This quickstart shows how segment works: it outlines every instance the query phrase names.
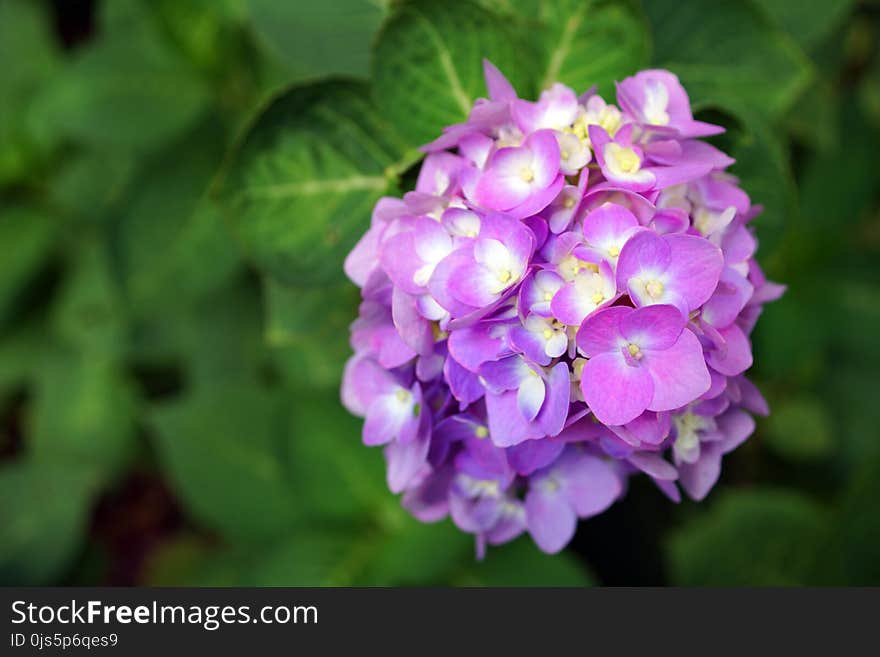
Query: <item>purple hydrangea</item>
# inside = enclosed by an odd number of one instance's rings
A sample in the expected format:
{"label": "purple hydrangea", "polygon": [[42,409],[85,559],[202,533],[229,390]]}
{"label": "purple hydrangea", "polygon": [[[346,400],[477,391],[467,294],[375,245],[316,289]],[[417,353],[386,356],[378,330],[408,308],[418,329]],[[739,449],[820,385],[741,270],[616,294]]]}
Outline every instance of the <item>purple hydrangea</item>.
{"label": "purple hydrangea", "polygon": [[763,304],[781,296],[784,287],[767,281],[754,258],[756,243],[748,223],[760,212],[726,169],[734,160],[699,138],[719,134],[723,128],[694,120],[687,94],[673,73],[645,70],[617,84],[617,107],[591,92],[579,97],[561,83],[542,93],[537,103],[520,99],[503,75],[487,61],[484,68],[490,98],[477,100],[466,123],[449,127],[426,151],[415,191],[376,203],[370,228],[346,259],[346,273],[362,290],[361,314],[351,327],[354,353],[345,370],[341,399],[350,411],[364,418],[363,443],[384,446],[389,486],[413,515],[429,523],[446,517],[476,537],[478,553],[527,532],[546,553],[561,550],[573,537],[578,519],[601,513],[624,494],[629,476],[644,472],[671,500],[680,501],[680,487],[695,500],[704,498],[718,479],[722,456],[746,440],[755,428],[752,414],[767,414],[767,403],[743,374],[753,364],[749,337]]}

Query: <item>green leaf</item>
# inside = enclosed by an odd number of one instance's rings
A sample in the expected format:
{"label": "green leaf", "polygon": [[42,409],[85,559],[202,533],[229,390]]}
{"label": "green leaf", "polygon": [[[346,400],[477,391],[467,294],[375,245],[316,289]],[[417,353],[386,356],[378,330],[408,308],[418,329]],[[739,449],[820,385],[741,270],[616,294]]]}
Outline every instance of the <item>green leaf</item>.
{"label": "green leaf", "polygon": [[507,75],[516,88],[526,91],[533,76],[533,64],[516,46],[523,44],[521,26],[518,20],[509,20],[467,1],[457,2],[453,11],[442,3],[424,1],[400,3],[383,27],[376,44],[372,70],[376,97],[383,118],[394,124],[413,146],[424,144],[439,136],[443,127],[465,121],[475,98],[486,96],[481,59],[488,58]]}
{"label": "green leaf", "polygon": [[699,2],[681,2],[677,0],[644,0],[643,6],[650,21],[654,38],[654,63],[677,74],[688,92],[693,104],[699,108],[707,105],[745,105],[765,116],[776,116],[782,113],[798,96],[811,79],[811,66],[805,55],[790,38],[770,25],[766,18],[747,3],[736,0],[718,0],[709,7]]}
{"label": "green leaf", "polygon": [[277,541],[264,543],[257,548],[234,546],[199,558],[199,562],[183,580],[189,585],[212,586],[381,586],[438,584],[448,580],[449,574],[473,562],[472,537],[462,533],[450,523],[425,524],[407,516],[390,528],[381,528],[364,524],[349,523],[346,531],[331,530],[321,525],[298,526],[289,536]]}
{"label": "green leaf", "polygon": [[0,207],[0,325],[7,317],[23,288],[50,256],[57,230],[55,220],[42,210],[25,206]]}
{"label": "green leaf", "polygon": [[199,390],[176,402],[159,406],[154,412],[153,419],[161,461],[173,484],[189,510],[201,523],[230,537],[245,540],[262,540],[284,534],[303,510],[291,487],[284,454],[287,442],[287,400],[252,385],[230,384],[224,386]]}
{"label": "green leaf", "polygon": [[88,238],[77,246],[55,304],[52,309],[52,329],[67,345],[82,350],[86,355],[108,358],[121,356],[125,349],[127,320],[117,282],[112,273],[107,250],[102,244]]}
{"label": "green leaf", "polygon": [[490,549],[482,562],[475,562],[467,568],[465,572],[455,580],[456,585],[469,586],[537,587],[546,586],[581,587],[594,585],[594,580],[581,564],[568,552],[552,555],[543,554],[527,536],[508,544]]}
{"label": "green leaf", "polygon": [[205,109],[208,99],[208,90],[202,81],[156,29],[156,23],[143,6],[134,0],[118,0],[106,6],[99,37],[79,51],[73,60],[58,72],[35,101],[29,118],[34,130],[112,149],[144,151],[178,135]]}
{"label": "green leaf", "polygon": [[256,382],[266,367],[266,351],[262,334],[260,302],[257,289],[250,280],[236,277],[226,285],[173,310],[140,319],[134,337],[133,351],[138,362],[149,368],[162,367],[177,369],[190,389],[214,386],[219,381]]}
{"label": "green leaf", "polygon": [[[842,99],[842,109],[840,119],[840,140],[834,149],[824,152],[816,152],[805,158],[800,183],[802,191],[801,223],[797,233],[792,232],[793,250],[799,250],[805,267],[813,266],[817,257],[826,257],[834,252],[827,248],[832,245],[849,250],[849,232],[871,209],[875,186],[880,177],[871,162],[878,142],[866,117],[851,95]],[[828,194],[829,189],[847,189],[847,194]],[[813,249],[804,248],[809,242]]]}
{"label": "green leaf", "polygon": [[278,364],[290,386],[297,388],[336,388],[340,382],[343,366],[351,352],[349,344],[349,325],[357,313],[359,291],[349,283],[327,287],[305,288],[285,286],[266,276],[263,282],[264,299],[267,315],[265,335],[268,343],[273,349]]}
{"label": "green leaf", "polygon": [[219,209],[205,193],[221,159],[226,140],[226,133],[217,121],[206,120],[195,130],[146,161],[136,173],[138,184],[124,200],[114,235],[123,280],[131,307],[141,316],[175,305],[185,304],[217,287],[227,280],[240,263],[238,248]]}
{"label": "green leaf", "polygon": [[200,569],[204,563],[211,559],[216,548],[212,549],[211,542],[200,536],[189,532],[184,532],[165,541],[147,555],[146,563],[143,568],[143,575],[139,584],[149,586],[179,586],[192,579],[192,575]]}
{"label": "green leaf", "polygon": [[700,514],[674,533],[669,544],[668,554],[673,584],[687,586],[787,586],[819,583],[819,570],[832,570],[834,554],[828,552],[829,519],[825,510],[797,492],[785,490],[756,489],[727,493],[714,502],[709,510]]}
{"label": "green leaf", "polygon": [[856,0],[812,0],[809,5],[789,0],[753,0],[755,6],[766,14],[777,25],[793,37],[803,48],[810,48],[830,35],[846,18],[856,4]]}
{"label": "green leaf", "polygon": [[764,259],[778,248],[786,231],[792,229],[798,206],[798,194],[793,175],[787,147],[780,137],[762,118],[761,114],[736,105],[734,110],[742,123],[729,154],[737,160],[729,171],[739,177],[741,186],[749,195],[754,204],[764,206],[764,211],[754,222],[761,247],[762,264],[773,266]]}
{"label": "green leaf", "polygon": [[794,461],[818,461],[826,458],[832,451],[834,446],[833,435],[833,420],[823,401],[819,398],[803,397],[785,399],[772,405],[773,412],[766,421],[766,431],[762,434],[768,446],[784,457]]}
{"label": "green leaf", "polygon": [[4,585],[47,585],[55,582],[76,555],[83,540],[95,486],[95,478],[90,469],[69,464],[17,462],[0,465],[0,526],[4,527],[0,535],[0,581]]}
{"label": "green leaf", "polygon": [[248,57],[243,50],[243,36],[246,19],[245,0],[150,0],[149,6],[161,26],[172,42],[196,69],[214,77],[221,77],[242,63]]}
{"label": "green leaf", "polygon": [[380,544],[373,559],[368,562],[362,574],[355,580],[358,585],[373,586],[392,586],[441,584],[454,572],[474,559],[473,537],[461,531],[449,519],[435,523],[423,523],[404,512],[400,512],[400,521]]}
{"label": "green leaf", "polygon": [[32,415],[32,430],[28,436],[27,451],[38,462],[90,466],[103,475],[113,475],[131,458],[135,444],[137,395],[132,383],[113,362],[77,354],[57,354],[45,360],[37,378]]}
{"label": "green leaf", "polygon": [[258,117],[235,152],[221,188],[222,198],[231,210],[238,234],[258,266],[287,284],[305,286],[327,284],[343,280],[342,266],[344,257],[367,228],[372,207],[378,198],[393,186],[405,148],[389,124],[379,117],[369,98],[369,89],[363,82],[332,80],[293,88],[276,97]]}
{"label": "green leaf", "polygon": [[128,154],[111,151],[86,149],[72,154],[63,159],[56,174],[47,181],[51,200],[72,218],[84,224],[99,224],[115,220],[116,216],[108,211],[112,203],[119,200],[120,196],[132,181],[135,164],[135,158]]}
{"label": "green leaf", "polygon": [[[830,337],[827,325],[817,321],[814,311],[815,297],[812,292],[809,279],[801,279],[803,285],[790,288],[780,300],[767,307],[753,336],[755,362],[765,379],[779,381],[797,381],[799,386],[808,386],[824,377],[829,368],[827,348]],[[795,325],[799,329],[797,339],[792,339],[792,329]]]}
{"label": "green leaf", "polygon": [[331,517],[358,518],[374,513],[391,498],[385,482],[385,468],[381,450],[366,447],[361,440],[362,420],[351,415],[340,404],[337,390],[326,393],[301,392],[294,395],[288,455],[291,480],[299,504],[310,517],[325,518]]}
{"label": "green leaf", "polygon": [[4,0],[0,5],[0,60],[6,63],[0,71],[0,128],[0,185],[16,180],[27,174],[29,168],[48,145],[40,142],[28,128],[26,120],[29,104],[35,94],[52,75],[59,62],[57,50],[53,40],[49,18],[43,4],[27,0]]}
{"label": "green leaf", "polygon": [[275,0],[245,0],[255,30],[269,49],[296,77],[316,77],[329,74],[367,75],[370,44],[385,14],[385,3],[378,0],[336,0],[332,2],[279,2]]}
{"label": "green leaf", "polygon": [[826,152],[835,148],[840,140],[840,127],[839,123],[840,101],[829,80],[819,79],[803,92],[800,100],[789,111],[785,121],[788,130],[804,146],[816,148]]}
{"label": "green leaf", "polygon": [[[529,44],[536,52],[538,90],[549,88],[555,82],[562,82],[581,94],[595,84],[607,99],[614,96],[614,82],[633,74],[648,64],[651,39],[642,15],[630,3],[599,0],[512,0],[511,7],[525,21]],[[496,3],[501,12],[509,4],[503,0]]]}
{"label": "green leaf", "polygon": [[880,561],[876,558],[880,547],[880,516],[877,512],[877,501],[880,497],[880,453],[875,443],[863,455],[862,461],[851,480],[843,497],[838,532],[846,584],[856,586],[880,586]]}
{"label": "green leaf", "polygon": [[357,537],[345,536],[311,528],[300,531],[290,538],[260,545],[258,549],[236,547],[221,551],[203,561],[187,581],[187,585],[204,586],[336,586],[350,583],[340,578],[340,568],[346,568],[346,560],[357,556]]}
{"label": "green leaf", "polygon": [[35,321],[16,326],[14,330],[4,334],[0,342],[0,406],[6,396],[19,385],[31,383],[35,373],[39,368],[39,362],[49,347],[44,325]]}

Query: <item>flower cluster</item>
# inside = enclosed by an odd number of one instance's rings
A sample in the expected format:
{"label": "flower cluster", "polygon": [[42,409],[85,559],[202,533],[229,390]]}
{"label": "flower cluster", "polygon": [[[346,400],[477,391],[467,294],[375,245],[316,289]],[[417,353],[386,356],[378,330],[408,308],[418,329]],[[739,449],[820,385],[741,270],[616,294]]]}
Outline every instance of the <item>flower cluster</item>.
{"label": "flower cluster", "polygon": [[537,102],[522,100],[495,66],[484,63],[489,98],[476,101],[466,123],[447,127],[439,138],[422,149],[427,152],[414,191],[376,203],[370,228],[346,259],[346,274],[363,290],[360,312],[350,331],[354,354],[345,369],[341,398],[349,411],[364,417],[363,443],[385,446],[388,485],[415,517],[431,522],[449,515],[459,528],[476,536],[478,553],[528,531],[542,551],[557,552],[573,537],[578,519],[601,513],[624,494],[629,475],[644,472],[672,500],[680,500],[679,484],[693,499],[703,499],[718,478],[722,456],[742,443],[754,430],[752,413],[767,414],[767,403],[743,374],[752,363],[749,335],[765,303],[782,295],[783,287],[767,281],[753,257],[757,244],[747,224],[760,211],[725,170],[734,160],[700,138],[721,133],[724,129],[693,119],[687,94],[674,74],[647,69],[617,84],[617,106],[591,91],[579,96],[560,83],[543,92]]}

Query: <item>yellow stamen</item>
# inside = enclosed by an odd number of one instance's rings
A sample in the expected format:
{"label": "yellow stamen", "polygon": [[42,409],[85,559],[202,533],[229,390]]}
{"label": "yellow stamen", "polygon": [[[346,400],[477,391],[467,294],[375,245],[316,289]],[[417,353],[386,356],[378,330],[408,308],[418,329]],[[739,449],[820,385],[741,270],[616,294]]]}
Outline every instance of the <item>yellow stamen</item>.
{"label": "yellow stamen", "polygon": [[664,287],[661,281],[657,280],[650,280],[646,285],[646,291],[649,296],[653,299],[657,299],[662,295],[664,291]]}
{"label": "yellow stamen", "polygon": [[633,174],[638,172],[641,167],[641,161],[639,157],[633,149],[629,147],[623,147],[613,142],[606,145],[606,159],[611,160],[616,167],[621,173],[628,174]]}

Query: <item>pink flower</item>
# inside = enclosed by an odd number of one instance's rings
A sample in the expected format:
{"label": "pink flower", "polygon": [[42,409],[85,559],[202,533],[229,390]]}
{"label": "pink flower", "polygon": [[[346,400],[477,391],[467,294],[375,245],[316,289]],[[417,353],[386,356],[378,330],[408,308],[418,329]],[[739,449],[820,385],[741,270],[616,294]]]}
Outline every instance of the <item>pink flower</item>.
{"label": "pink flower", "polygon": [[686,326],[686,320],[674,306],[657,305],[638,309],[614,307],[599,311],[585,321],[577,336],[577,344],[588,357],[581,378],[581,388],[586,402],[598,420],[609,425],[622,425],[633,420],[645,411],[666,411],[678,408],[697,398],[709,389],[710,379],[699,341]]}

